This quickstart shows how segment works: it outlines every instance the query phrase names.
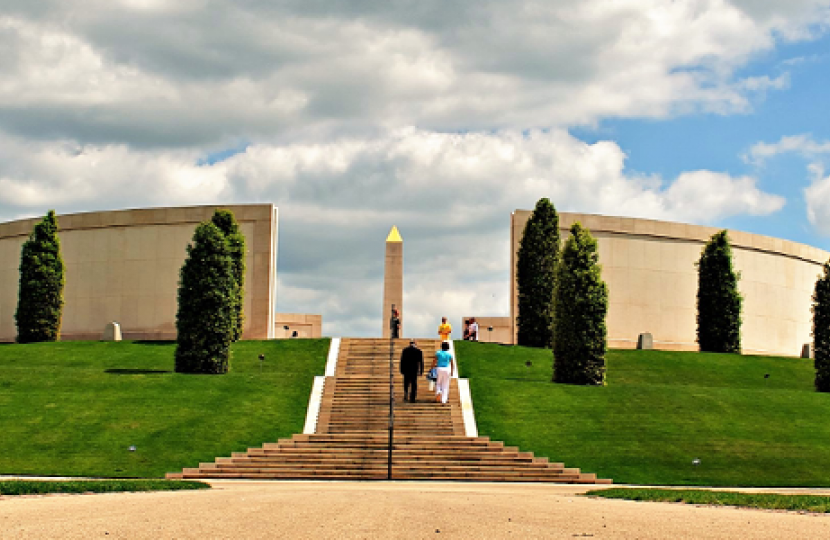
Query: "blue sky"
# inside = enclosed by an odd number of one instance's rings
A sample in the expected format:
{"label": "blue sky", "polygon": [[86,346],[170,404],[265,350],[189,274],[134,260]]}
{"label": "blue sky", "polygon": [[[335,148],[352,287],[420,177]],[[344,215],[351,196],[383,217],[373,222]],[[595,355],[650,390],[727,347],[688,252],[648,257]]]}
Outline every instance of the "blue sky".
{"label": "blue sky", "polygon": [[808,135],[818,141],[830,140],[830,38],[826,33],[818,39],[806,42],[780,44],[773,50],[760,55],[739,72],[745,76],[788,75],[789,83],[785,88],[770,90],[752,98],[751,109],[743,113],[725,115],[713,113],[687,115],[660,120],[626,119],[609,119],[600,121],[597,126],[572,128],[572,134],[587,142],[610,139],[616,141],[627,155],[626,166],[629,170],[671,178],[687,170],[708,169],[727,172],[733,176],[748,175],[758,178],[758,187],[786,198],[786,204],[780,211],[764,216],[737,215],[710,224],[784,238],[830,250],[830,239],[812,228],[807,220],[804,190],[811,182],[807,167],[809,159],[790,152],[765,161],[762,165],[746,161],[745,157],[755,143],[762,142],[773,143],[788,135]]}
{"label": "blue sky", "polygon": [[508,314],[509,216],[514,209],[531,209],[540,197],[549,197],[560,210],[651,218],[733,228],[790,239],[830,250],[830,75],[830,0],[478,0],[365,3],[162,0],[9,1],[0,8],[0,221],[35,216],[54,208],[59,214],[121,208],[271,201],[280,208],[278,311],[322,313],[326,334],[379,335],[384,238],[396,224],[405,240],[405,333],[430,336],[442,314],[456,321],[466,314]]}

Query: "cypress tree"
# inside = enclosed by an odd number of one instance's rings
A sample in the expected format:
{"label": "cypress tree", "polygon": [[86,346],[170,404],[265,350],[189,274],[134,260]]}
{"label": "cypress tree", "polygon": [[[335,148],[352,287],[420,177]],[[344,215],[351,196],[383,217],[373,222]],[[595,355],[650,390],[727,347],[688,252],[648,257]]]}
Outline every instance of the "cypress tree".
{"label": "cypress tree", "polygon": [[197,227],[192,242],[187,248],[188,255],[181,269],[178,296],[177,329],[177,346],[175,354],[175,372],[221,374],[228,372],[230,349],[235,329],[235,306],[237,290],[232,257],[224,234],[211,222],[204,222]]}
{"label": "cypress tree", "polygon": [[732,253],[727,231],[723,230],[713,235],[703,250],[698,265],[697,322],[697,340],[701,351],[733,353],[741,353],[740,335],[742,299],[737,286],[739,277],[732,269]]}
{"label": "cypress tree", "polygon": [[823,275],[817,280],[812,298],[813,328],[814,365],[816,370],[815,381],[816,390],[820,392],[830,392],[830,260],[823,265]]}
{"label": "cypress tree", "polygon": [[235,323],[233,337],[233,341],[237,341],[242,334],[244,319],[244,292],[246,244],[244,235],[240,231],[238,224],[233,213],[225,209],[215,210],[212,221],[222,232],[225,236],[233,264],[233,272],[237,285],[237,293],[234,308]]}
{"label": "cypress tree", "polygon": [[607,339],[606,318],[608,306],[608,287],[601,277],[601,267],[598,262],[597,242],[590,233],[577,222],[570,228],[571,236],[566,240],[557,271],[554,311],[554,338],[553,342],[554,364],[553,382],[586,385],[605,385],[605,356]]}
{"label": "cypress tree", "polygon": [[54,210],[50,210],[46,216],[35,226],[27,241],[22,245],[19,273],[19,288],[17,309],[15,315],[17,327],[17,341],[21,343],[44,342],[59,340],[63,304],[63,290],[65,282],[64,268],[58,235],[58,223]]}
{"label": "cypress tree", "polygon": [[548,198],[541,198],[538,202],[524,229],[517,256],[516,270],[518,294],[518,307],[517,320],[519,345],[544,348],[551,348],[553,334],[552,323],[556,268],[559,255],[560,244],[558,215],[553,205]]}

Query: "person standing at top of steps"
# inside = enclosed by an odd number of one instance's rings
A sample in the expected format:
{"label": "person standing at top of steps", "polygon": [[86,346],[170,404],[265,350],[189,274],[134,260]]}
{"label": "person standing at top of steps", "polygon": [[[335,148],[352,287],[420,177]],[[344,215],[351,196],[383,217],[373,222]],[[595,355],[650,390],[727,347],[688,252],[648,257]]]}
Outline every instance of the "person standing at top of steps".
{"label": "person standing at top of steps", "polygon": [[399,312],[395,306],[393,303],[392,307],[390,321],[390,339],[398,339],[400,336],[400,331],[401,323],[400,316]]}
{"label": "person standing at top of steps", "polygon": [[437,373],[436,390],[436,402],[440,402],[446,404],[448,401],[450,380],[454,373],[455,368],[455,364],[453,356],[449,351],[449,343],[445,341],[441,343],[441,350],[437,351],[432,366],[436,368]]}
{"label": "person standing at top of steps", "polygon": [[469,334],[468,339],[471,341],[478,341],[479,337],[479,325],[474,317],[469,320]]}
{"label": "person standing at top of steps", "polygon": [[447,321],[447,317],[442,317],[442,321],[438,328],[438,333],[442,341],[447,341],[450,339],[450,335],[452,331],[452,327]]}
{"label": "person standing at top of steps", "polygon": [[418,379],[423,373],[424,368],[423,353],[418,347],[415,340],[411,340],[409,346],[403,349],[400,360],[400,372],[403,376],[404,392],[404,401],[416,402],[417,394],[417,383]]}

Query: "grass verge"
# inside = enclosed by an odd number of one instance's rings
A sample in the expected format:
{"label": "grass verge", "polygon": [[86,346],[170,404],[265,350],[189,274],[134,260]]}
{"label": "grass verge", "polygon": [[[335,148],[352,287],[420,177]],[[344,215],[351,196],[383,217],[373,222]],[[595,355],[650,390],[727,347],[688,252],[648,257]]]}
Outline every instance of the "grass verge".
{"label": "grass verge", "polygon": [[313,376],[323,373],[330,340],[303,340],[241,341],[233,344],[230,371],[227,375],[194,375],[173,373],[175,342],[66,342],[0,346],[0,474],[44,476],[152,478],[238,451],[302,431]]}
{"label": "grass verge", "polygon": [[830,513],[830,497],[814,495],[800,495],[765,493],[747,493],[703,490],[630,488],[613,488],[605,490],[597,490],[586,492],[585,496],[653,502],[673,502],[691,504],[717,506],[730,506],[763,509],[783,510],[822,513]]}
{"label": "grass verge", "polygon": [[607,355],[607,387],[586,387],[551,383],[553,352],[545,350],[456,341],[461,377],[469,377],[479,432],[490,437],[614,481],[629,484],[719,486],[830,486],[830,422],[830,394],[816,393],[813,388],[814,370],[810,359],[658,351],[610,350]]}
{"label": "grass verge", "polygon": [[166,491],[185,490],[210,489],[210,485],[204,482],[192,481],[144,480],[87,480],[53,481],[13,480],[0,481],[0,495],[21,495],[67,493],[98,493],[121,492]]}

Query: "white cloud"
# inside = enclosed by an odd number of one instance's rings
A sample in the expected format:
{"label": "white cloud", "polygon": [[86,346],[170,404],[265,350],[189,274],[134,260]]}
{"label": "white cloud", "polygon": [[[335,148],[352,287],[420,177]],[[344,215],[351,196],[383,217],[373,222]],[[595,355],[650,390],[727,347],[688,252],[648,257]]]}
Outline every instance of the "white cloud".
{"label": "white cloud", "polygon": [[731,3],[740,9],[760,25],[776,28],[776,32],[786,39],[791,40],[811,39],[830,22],[830,10],[825,0],[788,0],[784,2],[777,0],[731,0]]}
{"label": "white cloud", "polygon": [[788,88],[790,84],[790,78],[789,73],[785,73],[777,77],[773,78],[766,75],[759,77],[749,77],[740,81],[740,86],[746,90],[760,93],[764,93],[770,89],[781,90]]}
{"label": "white cloud", "polygon": [[129,103],[145,100],[169,99],[175,97],[175,88],[164,80],[150,76],[131,66],[109,62],[93,46],[76,35],[16,18],[0,16],[0,35],[5,43],[6,52],[13,61],[0,64],[0,106],[18,108],[50,105],[56,107],[93,106],[116,104],[126,107]]}
{"label": "white cloud", "polygon": [[789,153],[795,153],[807,158],[813,158],[820,155],[826,154],[830,154],[830,141],[824,141],[820,142],[815,140],[808,134],[802,134],[791,136],[785,136],[775,143],[771,143],[759,142],[752,146],[748,152],[744,157],[745,161],[760,165],[766,160],[779,155]]}
{"label": "white cloud", "polygon": [[626,173],[625,156],[617,144],[606,140],[588,145],[563,130],[451,134],[407,128],[372,138],[345,137],[329,143],[284,145],[256,144],[214,165],[200,165],[197,153],[171,150],[133,151],[121,145],[77,147],[67,143],[32,143],[6,137],[0,145],[0,206],[9,217],[56,208],[60,214],[78,210],[217,202],[272,201],[281,208],[279,311],[319,311],[325,314],[327,332],[372,334],[371,323],[381,320],[380,291],[384,237],[393,223],[399,227],[405,239],[407,307],[414,307],[405,327],[418,335],[432,335],[430,318],[445,314],[456,320],[467,313],[507,314],[509,214],[517,208],[531,208],[540,197],[550,197],[559,210],[711,223],[737,214],[769,214],[781,208],[784,199],[758,190],[753,179],[708,171],[689,171],[670,181]]}
{"label": "white cloud", "polygon": [[131,207],[209,203],[220,199],[226,184],[222,170],[195,166],[197,155],[193,152],[175,150],[159,152],[137,151],[122,145],[91,145],[81,146],[71,142],[41,143],[0,136],[0,209],[12,210],[8,217],[28,212],[38,212],[45,206],[78,210]]}
{"label": "white cloud", "polygon": [[606,117],[663,117],[697,111],[728,113],[747,111],[757,91],[784,88],[787,76],[739,78],[735,71],[755,55],[773,48],[777,36],[808,39],[827,18],[821,2],[737,3],[714,0],[545,1],[513,0],[459,2],[449,6],[444,2],[333,5],[329,2],[158,2],[154,0],[89,0],[82,11],[65,2],[10,3],[0,23],[6,61],[0,88],[0,119],[8,130],[29,136],[74,139],[80,142],[116,142],[141,146],[219,146],[239,136],[260,140],[317,140],[322,135],[362,134],[409,124],[437,131],[511,129],[589,124]]}
{"label": "white cloud", "polygon": [[[755,179],[745,176],[734,178],[727,174],[709,171],[695,171],[681,174],[665,192],[666,206],[669,215],[677,217],[679,221],[696,221],[694,216],[702,210],[710,217],[706,220],[710,222],[727,217],[741,214],[758,215],[768,215],[778,211],[785,205],[784,197],[765,193],[757,188]],[[712,215],[717,217],[712,221]]]}

